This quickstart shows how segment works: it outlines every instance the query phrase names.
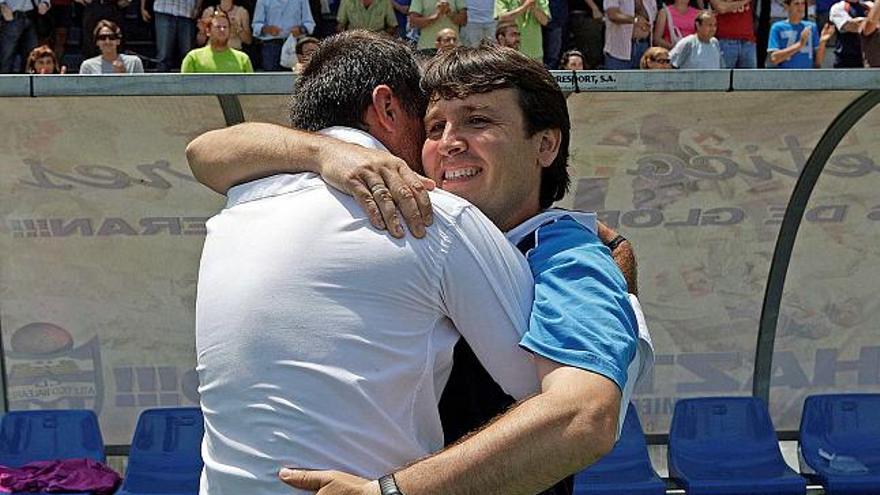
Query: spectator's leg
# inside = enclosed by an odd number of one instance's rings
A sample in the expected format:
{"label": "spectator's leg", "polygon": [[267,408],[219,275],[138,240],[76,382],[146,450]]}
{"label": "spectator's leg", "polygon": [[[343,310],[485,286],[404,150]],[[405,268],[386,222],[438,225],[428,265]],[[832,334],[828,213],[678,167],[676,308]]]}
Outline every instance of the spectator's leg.
{"label": "spectator's leg", "polygon": [[2,21],[2,27],[0,27],[0,73],[12,73],[16,50],[20,36],[24,27],[23,18],[17,17],[10,22]]}
{"label": "spectator's leg", "polygon": [[630,61],[631,64],[630,69],[636,70],[640,69],[640,64],[641,58],[645,52],[649,48],[649,44],[647,40],[633,40],[631,60]]}
{"label": "spectator's leg", "polygon": [[171,56],[173,49],[173,40],[171,31],[173,28],[173,16],[155,11],[154,15],[155,25],[157,56],[157,70],[160,72],[169,72],[171,68]]}
{"label": "spectator's leg", "polygon": [[604,38],[604,30],[605,28],[603,19],[594,19],[590,14],[586,14],[585,20],[586,24],[586,45],[583,52],[586,58],[587,68],[593,69],[600,68],[603,62]]}
{"label": "spectator's leg", "polygon": [[559,68],[562,45],[562,41],[563,25],[547,28],[543,28],[543,47],[544,55],[543,62],[546,68],[550,70],[555,70]]}
{"label": "spectator's leg", "polygon": [[483,26],[483,31],[481,36],[481,40],[487,40],[492,43],[496,43],[495,33],[497,26],[497,21],[493,21]]}
{"label": "spectator's leg", "polygon": [[480,31],[480,25],[470,22],[461,27],[460,33],[463,45],[472,47],[476,47],[479,43]]}
{"label": "spectator's leg", "polygon": [[97,0],[94,0],[90,3],[85,5],[83,11],[83,26],[81,50],[84,58],[90,58],[96,56],[99,52],[94,39],[93,34],[94,29],[99,21],[103,19],[107,19],[118,23],[113,14],[111,5],[100,4]]}
{"label": "spectator's leg", "polygon": [[738,68],[745,68],[752,69],[757,68],[757,62],[756,43],[745,41],[739,41],[740,47],[739,64]]}
{"label": "spectator's leg", "polygon": [[181,64],[183,59],[189,51],[193,49],[195,36],[196,36],[196,28],[194,20],[183,17],[176,17],[177,45],[179,58],[175,58],[176,63],[179,60]]}
{"label": "spectator's leg", "polygon": [[262,55],[262,67],[264,71],[277,71],[284,70],[280,65],[280,57],[282,45],[277,43],[263,43],[261,51]]}
{"label": "spectator's leg", "polygon": [[720,39],[719,42],[721,48],[723,60],[726,68],[736,68],[737,61],[739,53],[739,45],[736,40]]}
{"label": "spectator's leg", "polygon": [[28,19],[19,41],[21,60],[21,73],[26,69],[26,62],[31,51],[38,46],[39,42],[35,24],[29,19]]}
{"label": "spectator's leg", "polygon": [[606,53],[604,57],[605,70],[625,70],[630,69],[631,65],[630,60],[624,60],[618,59]]}

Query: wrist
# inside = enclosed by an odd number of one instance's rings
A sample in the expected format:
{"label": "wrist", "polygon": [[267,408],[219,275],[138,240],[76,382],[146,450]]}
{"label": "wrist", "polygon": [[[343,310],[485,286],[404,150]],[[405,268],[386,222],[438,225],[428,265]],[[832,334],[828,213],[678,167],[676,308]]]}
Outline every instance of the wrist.
{"label": "wrist", "polygon": [[399,488],[395,479],[394,473],[393,473],[380,477],[376,482],[379,489],[379,495],[404,495]]}

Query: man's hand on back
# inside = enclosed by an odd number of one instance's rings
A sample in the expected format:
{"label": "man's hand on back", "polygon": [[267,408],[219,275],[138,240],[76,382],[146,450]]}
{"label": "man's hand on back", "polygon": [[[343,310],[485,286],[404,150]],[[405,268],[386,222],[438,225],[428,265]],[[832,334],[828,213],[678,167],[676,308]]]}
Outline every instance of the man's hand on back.
{"label": "man's hand on back", "polygon": [[379,487],[377,482],[368,480],[352,475],[338,471],[314,471],[285,468],[280,471],[279,476],[282,481],[292,487],[316,492],[316,495],[380,495]]}
{"label": "man's hand on back", "polygon": [[404,234],[398,210],[414,236],[418,238],[424,237],[426,227],[431,225],[433,221],[431,204],[427,191],[436,187],[433,181],[418,174],[408,167],[405,161],[386,152],[348,144],[342,145],[338,148],[329,150],[335,156],[324,159],[321,174],[325,181],[333,187],[354,197],[368,215],[372,224],[379,229],[388,229],[393,236],[402,238]]}

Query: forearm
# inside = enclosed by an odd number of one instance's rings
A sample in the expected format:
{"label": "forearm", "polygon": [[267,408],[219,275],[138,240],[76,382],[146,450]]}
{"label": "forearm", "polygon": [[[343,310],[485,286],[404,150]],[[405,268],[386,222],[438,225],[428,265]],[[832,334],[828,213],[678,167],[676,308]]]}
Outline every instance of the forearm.
{"label": "forearm", "polygon": [[724,14],[732,12],[744,5],[742,1],[713,0],[712,0],[710,1],[711,5],[713,9],[719,14]]}
{"label": "forearm", "polygon": [[528,7],[527,5],[522,5],[512,10],[502,14],[497,19],[502,22],[510,22],[515,21],[517,17],[521,15]]}
{"label": "forearm", "polygon": [[772,63],[777,64],[782,63],[788,60],[799,52],[802,48],[801,43],[795,43],[795,44],[783,49],[775,50],[771,52],[770,57]]}
{"label": "forearm", "polygon": [[814,67],[821,68],[823,62],[825,58],[826,48],[826,42],[820,42],[817,48],[814,59]]}
{"label": "forearm", "polygon": [[550,20],[550,16],[546,13],[536,4],[535,5],[532,10],[532,14],[537,22],[542,26],[546,26]]}
{"label": "forearm", "polygon": [[435,14],[430,16],[424,16],[420,14],[414,13],[410,13],[409,16],[410,23],[414,26],[421,29],[422,28],[427,27],[436,22],[437,18],[436,11]]}
{"label": "forearm", "polygon": [[633,24],[635,21],[635,16],[628,15],[623,13],[619,8],[615,7],[607,9],[605,13],[607,18],[612,22],[619,24]]}
{"label": "forearm", "polygon": [[[618,389],[609,381],[581,370],[561,367],[563,373],[589,374],[598,382],[585,386],[581,384],[553,387],[526,401],[497,419],[486,428],[442,452],[394,473],[403,493],[422,493],[436,495],[474,495],[478,494],[533,495],[597,460],[612,448],[616,432],[620,398]],[[597,399],[610,393],[613,397],[608,400]]]}
{"label": "forearm", "polygon": [[450,18],[453,23],[458,26],[464,26],[467,22],[467,9],[462,10],[458,11],[451,15]]}
{"label": "forearm", "polygon": [[318,135],[277,125],[260,123],[244,123],[233,127],[210,131],[196,138],[187,146],[186,155],[195,179],[217,192],[223,194],[234,185],[279,173],[320,172],[321,143],[329,145],[336,144],[335,140]]}

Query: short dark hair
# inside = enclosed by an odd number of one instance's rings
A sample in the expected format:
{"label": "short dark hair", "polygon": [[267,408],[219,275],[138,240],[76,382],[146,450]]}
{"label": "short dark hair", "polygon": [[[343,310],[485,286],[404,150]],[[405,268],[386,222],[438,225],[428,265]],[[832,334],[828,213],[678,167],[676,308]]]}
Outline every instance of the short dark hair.
{"label": "short dark hair", "polygon": [[337,34],[322,41],[309,63],[295,83],[290,104],[290,120],[294,127],[314,131],[333,126],[347,126],[364,130],[363,116],[372,102],[373,89],[381,84],[389,86],[407,113],[420,119],[424,116],[427,100],[419,85],[420,74],[410,49],[406,44],[386,36],[361,30],[352,30]]}
{"label": "short dark hair", "polygon": [[496,41],[499,36],[506,35],[506,31],[510,28],[515,28],[519,31],[518,25],[513,21],[499,21],[496,27],[495,36]]}
{"label": "short dark hair", "polygon": [[569,187],[568,163],[570,136],[570,121],[566,100],[555,79],[540,63],[513,49],[488,45],[483,45],[477,48],[459,47],[440,54],[426,66],[421,85],[432,101],[440,99],[462,99],[474,94],[481,94],[503,89],[515,89],[518,94],[519,105],[524,117],[526,127],[524,131],[529,138],[546,129],[560,129],[561,141],[558,155],[551,165],[542,169],[540,192],[540,207],[546,208],[563,198]]}
{"label": "short dark hair", "polygon": [[566,70],[568,62],[571,57],[579,57],[584,65],[586,62],[585,58],[582,52],[576,49],[572,49],[567,51],[562,54],[560,61],[560,68]]}
{"label": "short dark hair", "polygon": [[303,54],[304,47],[306,44],[313,43],[316,45],[320,45],[320,40],[314,37],[306,36],[298,39],[295,46],[295,52],[298,56]]}

